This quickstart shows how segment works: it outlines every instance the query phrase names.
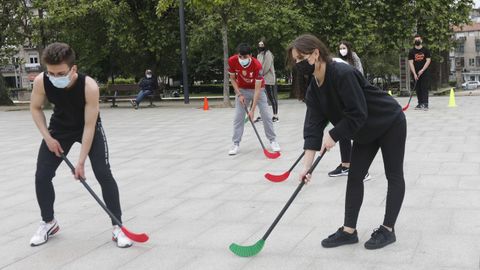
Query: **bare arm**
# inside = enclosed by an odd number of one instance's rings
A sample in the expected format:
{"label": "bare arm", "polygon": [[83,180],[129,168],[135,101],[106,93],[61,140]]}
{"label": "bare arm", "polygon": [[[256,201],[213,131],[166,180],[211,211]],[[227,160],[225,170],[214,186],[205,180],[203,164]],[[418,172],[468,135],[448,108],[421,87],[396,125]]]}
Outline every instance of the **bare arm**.
{"label": "bare arm", "polygon": [[33,88],[31,96],[30,107],[31,114],[34,121],[50,151],[55,153],[59,158],[61,153],[63,153],[63,150],[60,145],[58,141],[53,138],[48,130],[45,115],[42,109],[42,107],[46,99],[45,89],[43,83],[43,73],[40,73],[34,80]]}
{"label": "bare arm", "polygon": [[238,85],[235,74],[230,73],[232,74],[229,75],[230,79],[230,80],[234,89],[235,94],[239,100],[241,104],[244,104],[245,106],[245,101],[243,95],[242,96]]}
{"label": "bare arm", "polygon": [[241,94],[240,89],[239,91],[238,83],[237,83],[235,74],[231,74],[229,75],[230,81],[231,82],[234,89],[235,95],[237,95],[237,96]]}
{"label": "bare arm", "polygon": [[87,76],[85,84],[85,98],[86,102],[85,107],[85,122],[83,131],[81,148],[77,166],[75,172],[75,176],[78,180],[80,176],[85,178],[84,171],[84,167],[85,161],[90,151],[95,132],[96,124],[99,112],[99,88],[95,81],[91,78]]}
{"label": "bare arm", "polygon": [[261,92],[261,88],[262,82],[261,80],[256,80],[255,85],[255,90],[253,100],[252,107],[252,111],[255,111],[256,106]]}
{"label": "bare arm", "polygon": [[418,78],[417,73],[416,75],[415,68],[413,62],[413,60],[408,60],[410,70],[414,75],[416,81]]}

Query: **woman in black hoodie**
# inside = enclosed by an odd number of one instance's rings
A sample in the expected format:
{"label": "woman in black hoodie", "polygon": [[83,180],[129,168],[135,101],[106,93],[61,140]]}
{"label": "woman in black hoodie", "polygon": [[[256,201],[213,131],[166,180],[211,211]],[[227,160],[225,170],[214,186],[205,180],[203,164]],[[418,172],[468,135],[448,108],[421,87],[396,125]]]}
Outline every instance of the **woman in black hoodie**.
{"label": "woman in black hoodie", "polygon": [[[382,225],[374,231],[370,238],[365,244],[365,248],[370,249],[381,248],[396,241],[394,226],[404,198],[405,188],[403,169],[406,135],[406,120],[399,103],[385,92],[371,85],[355,68],[340,60],[332,59],[326,46],[315,36],[309,34],[300,36],[294,41],[289,49],[289,55],[297,70],[307,76],[313,76],[305,94],[305,101],[307,108],[304,125],[304,143],[305,155],[304,164],[305,168],[300,177],[304,176],[311,165],[316,151],[328,151],[341,139],[353,139],[353,146],[351,156],[351,164],[347,182],[344,225],[322,242],[322,247],[336,247],[340,245],[358,243],[358,238],[356,228],[358,216],[363,199],[364,188],[363,180],[377,152],[381,149],[383,158],[388,187],[384,220]],[[324,134],[324,130],[329,121],[335,126]],[[310,175],[307,175],[306,181],[310,181]]]}

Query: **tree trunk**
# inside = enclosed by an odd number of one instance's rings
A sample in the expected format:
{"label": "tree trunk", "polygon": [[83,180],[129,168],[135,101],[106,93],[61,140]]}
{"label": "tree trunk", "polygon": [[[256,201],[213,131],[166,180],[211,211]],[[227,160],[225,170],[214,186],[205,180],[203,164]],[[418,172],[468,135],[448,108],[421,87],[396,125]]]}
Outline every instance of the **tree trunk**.
{"label": "tree trunk", "polygon": [[232,107],[229,96],[229,84],[228,63],[228,59],[229,55],[228,48],[228,41],[227,24],[228,20],[226,16],[222,16],[222,31],[223,53],[223,64],[224,68],[223,89],[223,101],[224,105],[228,107]]}
{"label": "tree trunk", "polygon": [[14,104],[10,98],[9,98],[5,83],[4,78],[2,74],[0,74],[0,105],[5,105],[10,106],[14,105]]}

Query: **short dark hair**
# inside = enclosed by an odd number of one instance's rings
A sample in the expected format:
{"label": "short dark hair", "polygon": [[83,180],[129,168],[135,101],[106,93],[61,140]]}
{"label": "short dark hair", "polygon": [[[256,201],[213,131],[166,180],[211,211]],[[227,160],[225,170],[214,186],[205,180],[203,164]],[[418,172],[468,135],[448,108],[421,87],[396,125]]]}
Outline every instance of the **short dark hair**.
{"label": "short dark hair", "polygon": [[44,50],[42,54],[42,59],[43,63],[51,65],[56,65],[64,63],[71,67],[75,64],[75,53],[73,49],[69,45],[65,43],[55,42],[56,43],[49,44]]}
{"label": "short dark hair", "polygon": [[414,38],[418,38],[418,37],[422,38],[423,37],[419,34],[415,34],[414,37]]}
{"label": "short dark hair", "polygon": [[240,43],[237,47],[237,51],[240,55],[245,56],[243,55],[248,55],[252,54],[252,50],[249,44],[245,43]]}

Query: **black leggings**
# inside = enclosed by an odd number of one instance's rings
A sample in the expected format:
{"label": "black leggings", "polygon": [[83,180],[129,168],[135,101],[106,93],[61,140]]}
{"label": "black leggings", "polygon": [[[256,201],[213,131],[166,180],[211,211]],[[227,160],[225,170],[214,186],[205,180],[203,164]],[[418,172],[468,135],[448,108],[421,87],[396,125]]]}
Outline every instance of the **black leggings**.
{"label": "black leggings", "polygon": [[[108,159],[108,148],[106,138],[100,121],[96,127],[92,144],[89,155],[93,171],[97,180],[101,186],[103,198],[109,210],[121,221],[121,212],[118,188],[116,182],[111,173],[110,166]],[[49,150],[44,140],[43,140],[40,147],[37,162],[37,167],[35,177],[35,183],[37,200],[41,210],[42,221],[49,222],[54,219],[54,207],[55,193],[52,181],[57,169],[62,162],[62,158],[57,157],[54,153]],[[72,138],[68,139],[58,139],[66,156],[75,142],[81,142],[81,138]],[[111,224],[115,225],[113,219]]]}
{"label": "black leggings", "polygon": [[371,143],[365,144],[353,143],[351,162],[348,178],[346,193],[344,226],[356,228],[357,219],[363,201],[364,187],[363,180],[369,168],[379,149],[381,149],[384,163],[385,172],[388,183],[388,188],[386,200],[386,207],[383,225],[393,228],[397,218],[403,201],[405,190],[405,186],[403,169],[406,135],[406,119],[397,122],[380,137]]}
{"label": "black leggings", "polygon": [[275,94],[275,85],[265,85],[265,88],[267,96],[272,106],[274,116],[278,114],[278,105],[277,98]]}

